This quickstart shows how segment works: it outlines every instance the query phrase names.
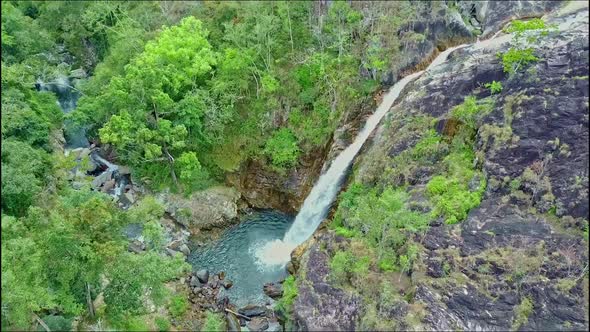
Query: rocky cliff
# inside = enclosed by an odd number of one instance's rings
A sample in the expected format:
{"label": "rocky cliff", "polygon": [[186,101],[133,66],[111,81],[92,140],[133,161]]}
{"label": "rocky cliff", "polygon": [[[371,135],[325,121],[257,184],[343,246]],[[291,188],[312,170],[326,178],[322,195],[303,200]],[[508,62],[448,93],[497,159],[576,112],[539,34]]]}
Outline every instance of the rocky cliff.
{"label": "rocky cliff", "polygon": [[[391,302],[375,301],[382,289],[373,293],[365,291],[378,278],[379,269],[371,266],[364,279],[368,287],[346,288],[333,282],[330,260],[336,252],[351,248],[351,241],[326,229],[321,230],[304,246],[308,249],[297,259],[298,296],[293,304],[293,321],[300,330],[349,330],[362,328],[361,320],[377,311],[380,319],[391,322],[390,328],[421,330],[504,330],[512,329],[569,330],[588,329],[588,164],[589,160],[588,51],[588,3],[571,2],[566,6],[553,2],[482,2],[464,3],[457,7],[471,25],[479,25],[485,37],[494,34],[503,24],[516,17],[537,17],[550,10],[543,18],[552,28],[530,44],[539,60],[525,69],[508,76],[497,53],[507,51],[515,45],[515,34],[502,34],[494,39],[455,51],[447,62],[424,74],[405,89],[355,163],[353,182],[371,186],[401,186],[411,195],[410,206],[428,213],[434,207],[428,202],[425,186],[444,164],[437,151],[423,163],[402,162],[396,157],[412,149],[428,129],[435,129],[442,137],[452,137],[458,125],[451,115],[452,110],[469,96],[490,102],[492,106],[477,122],[475,140],[475,166],[485,178],[487,185],[480,204],[471,209],[463,222],[449,225],[441,219],[433,220],[425,233],[411,235],[421,249],[412,270],[388,281],[399,294]],[[494,81],[501,82],[503,89],[493,95],[483,84]],[[418,118],[427,119],[425,127],[415,125]],[[368,302],[379,304],[371,308]]]}

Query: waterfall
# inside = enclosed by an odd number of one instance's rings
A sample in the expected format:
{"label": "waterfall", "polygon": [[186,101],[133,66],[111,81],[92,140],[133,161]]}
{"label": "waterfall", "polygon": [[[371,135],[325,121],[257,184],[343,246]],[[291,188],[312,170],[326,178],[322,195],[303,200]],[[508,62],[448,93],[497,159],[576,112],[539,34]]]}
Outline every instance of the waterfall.
{"label": "waterfall", "polygon": [[297,246],[310,238],[320,224],[326,217],[331,206],[334,201],[342,183],[353,160],[375,128],[399,96],[406,85],[427,71],[444,62],[452,51],[467,46],[463,44],[446,50],[438,55],[432,62],[425,71],[416,72],[403,78],[391,87],[374,113],[369,117],[364,126],[353,142],[334,159],[329,168],[318,180],[305,200],[301,209],[292,225],[282,240],[275,240],[256,250],[255,255],[261,265],[275,266],[281,264],[286,264],[290,259],[291,251]]}

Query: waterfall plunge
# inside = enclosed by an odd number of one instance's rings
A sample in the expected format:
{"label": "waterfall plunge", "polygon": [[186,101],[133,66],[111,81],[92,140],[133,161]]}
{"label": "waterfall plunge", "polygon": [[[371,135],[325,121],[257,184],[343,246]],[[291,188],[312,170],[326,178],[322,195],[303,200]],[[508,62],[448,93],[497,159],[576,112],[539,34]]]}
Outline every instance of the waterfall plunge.
{"label": "waterfall plunge", "polygon": [[[329,168],[319,179],[312,189],[291,227],[287,232],[282,240],[274,240],[257,249],[254,253],[261,268],[279,265],[284,265],[289,262],[291,253],[295,247],[310,238],[320,224],[326,217],[330,207],[335,199],[340,187],[353,160],[367,139],[396,100],[401,92],[407,84],[424,73],[424,70],[405,77],[392,86],[375,112],[369,117],[362,130],[351,144],[334,159]],[[426,71],[444,62],[452,51],[467,46],[466,44],[450,48],[439,54],[428,67]]]}

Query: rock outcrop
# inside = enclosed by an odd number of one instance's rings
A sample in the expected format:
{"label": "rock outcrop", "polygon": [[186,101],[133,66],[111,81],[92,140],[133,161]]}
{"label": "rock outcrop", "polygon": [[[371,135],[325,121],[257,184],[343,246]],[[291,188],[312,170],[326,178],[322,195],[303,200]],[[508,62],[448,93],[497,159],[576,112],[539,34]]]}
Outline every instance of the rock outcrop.
{"label": "rock outcrop", "polygon": [[236,220],[238,209],[237,203],[241,195],[234,188],[222,187],[213,187],[205,190],[196,192],[187,198],[180,195],[167,192],[157,194],[156,198],[164,205],[166,212],[170,214],[177,222],[192,230],[205,229],[210,229],[213,227],[221,227],[230,223]]}
{"label": "rock outcrop", "polygon": [[[491,2],[475,9],[485,35],[491,35],[510,18],[539,16],[551,9],[555,11],[543,18],[557,28],[531,45],[539,59],[524,71],[508,76],[495,53],[507,51],[513,43],[511,35],[500,35],[496,39],[453,52],[447,62],[426,73],[408,86],[375,133],[373,139],[355,162],[355,180],[369,185],[407,185],[412,195],[411,202],[428,212],[430,207],[422,204],[424,187],[443,163],[435,158],[428,167],[409,167],[395,164],[394,157],[414,146],[420,137],[408,124],[418,116],[433,119],[432,125],[441,135],[453,135],[454,124],[450,120],[450,111],[470,94],[480,100],[491,96],[495,106],[479,121],[475,148],[476,162],[487,178],[487,188],[480,205],[470,211],[466,219],[454,226],[435,220],[425,235],[415,238],[424,247],[410,274],[411,286],[402,299],[389,307],[379,307],[380,315],[405,330],[588,330],[588,242],[581,235],[588,226],[589,123],[588,88],[588,6],[571,3],[567,9],[557,9],[555,3],[525,2]],[[368,299],[358,292],[337,287],[330,279],[330,261],[334,246],[346,246],[337,235],[325,230],[317,233],[301,257],[297,273],[299,293],[293,306],[295,325],[303,330],[358,330],[360,321],[366,314]],[[503,90],[494,96],[482,85],[495,80],[503,83]],[[406,172],[398,177],[390,175],[395,167],[405,167]]]}

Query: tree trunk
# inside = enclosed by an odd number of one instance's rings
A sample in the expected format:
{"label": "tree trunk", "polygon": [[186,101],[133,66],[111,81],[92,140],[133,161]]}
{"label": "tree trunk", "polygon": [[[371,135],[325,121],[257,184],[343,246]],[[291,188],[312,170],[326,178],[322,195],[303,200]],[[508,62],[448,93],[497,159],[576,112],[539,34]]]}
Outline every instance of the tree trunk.
{"label": "tree trunk", "polygon": [[179,188],[179,184],[174,169],[174,165],[175,161],[173,157],[169,152],[166,146],[164,146],[164,151],[168,157],[171,175],[171,176],[176,187]]}
{"label": "tree trunk", "polygon": [[48,326],[37,314],[33,313],[33,316],[37,321],[47,332],[51,332],[50,328]]}

